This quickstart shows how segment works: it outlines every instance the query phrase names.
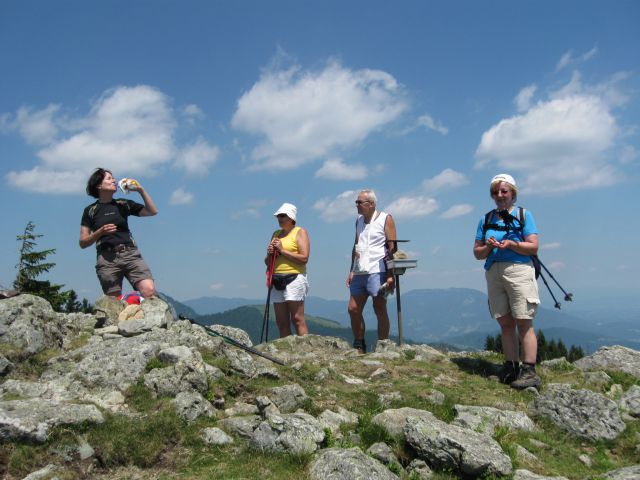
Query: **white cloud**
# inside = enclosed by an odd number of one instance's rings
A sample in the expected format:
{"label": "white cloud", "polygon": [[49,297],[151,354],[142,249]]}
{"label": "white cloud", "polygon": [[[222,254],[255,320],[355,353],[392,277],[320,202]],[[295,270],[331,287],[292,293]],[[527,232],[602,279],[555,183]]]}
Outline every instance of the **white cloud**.
{"label": "white cloud", "polygon": [[293,169],[341,150],[355,147],[369,135],[396,119],[407,107],[402,95],[402,90],[392,75],[379,70],[351,70],[332,60],[321,72],[302,71],[298,66],[281,71],[275,68],[267,69],[249,91],[245,92],[239,100],[231,123],[234,128],[265,139],[251,153],[251,169]]}
{"label": "white cloud", "polygon": [[448,128],[444,126],[439,122],[435,120],[428,114],[424,114],[417,119],[417,123],[418,125],[437,132],[443,135],[448,135]]}
{"label": "white cloud", "polygon": [[339,158],[333,158],[325,161],[321,168],[315,172],[315,177],[333,180],[361,180],[367,178],[367,167],[361,164],[357,164],[349,165],[345,163]]}
{"label": "white cloud", "polygon": [[423,188],[432,193],[436,192],[445,188],[451,187],[455,188],[468,183],[467,177],[463,174],[452,169],[448,168],[433,177],[423,181]]}
{"label": "white cloud", "polygon": [[85,191],[87,177],[83,172],[77,171],[64,171],[46,170],[37,166],[29,170],[25,170],[17,172],[13,171],[8,173],[6,177],[9,184],[19,189],[37,193],[66,194],[70,194],[81,193]]}
{"label": "white cloud", "polygon": [[211,166],[215,163],[219,156],[221,150],[216,146],[210,146],[204,139],[200,137],[192,144],[182,149],[176,158],[175,166],[185,171],[188,175],[197,176],[203,176],[207,175]]}
{"label": "white cloud", "polygon": [[194,195],[187,191],[182,188],[177,188],[179,189],[174,190],[171,195],[169,201],[169,205],[188,205],[194,203]]}
{"label": "white cloud", "polygon": [[537,87],[534,85],[529,85],[529,86],[522,88],[514,100],[518,112],[522,112],[528,110],[531,105],[531,101],[536,91]]}
{"label": "white cloud", "polygon": [[221,290],[224,286],[224,284],[220,283],[213,283],[215,284],[211,284],[209,288],[211,289],[209,290],[216,291]]}
{"label": "white cloud", "polygon": [[543,243],[540,245],[540,249],[543,250],[552,250],[557,249],[561,247],[561,243],[559,242],[552,242],[548,243]]}
{"label": "white cloud", "polygon": [[313,209],[318,211],[322,219],[327,222],[332,223],[340,222],[349,219],[355,219],[357,216],[357,211],[354,203],[357,197],[358,192],[354,190],[350,190],[339,194],[335,199],[324,198],[319,200],[313,205]]}
{"label": "white cloud", "polygon": [[182,113],[187,120],[190,124],[194,124],[196,121],[201,120],[205,116],[201,109],[197,105],[193,104],[189,104],[183,108]]}
{"label": "white cloud", "polygon": [[450,219],[455,218],[466,215],[473,211],[473,206],[469,204],[459,204],[451,207],[440,215],[440,218],[446,219]]}
{"label": "white cloud", "polygon": [[520,172],[525,177],[520,183],[525,191],[540,193],[557,193],[604,186],[613,184],[619,176],[615,167],[609,163],[610,149],[616,142],[619,130],[609,105],[602,96],[585,93],[573,93],[566,96],[538,103],[524,114],[502,120],[484,133],[476,152],[476,167],[495,166],[501,170]]}
{"label": "white cloud", "polygon": [[568,66],[586,62],[592,58],[598,53],[598,47],[593,47],[592,49],[581,55],[575,56],[574,57],[572,49],[564,53],[559,60],[556,66],[556,72],[561,70]]}
{"label": "white cloud", "polygon": [[[102,166],[125,175],[144,174],[149,175],[172,158],[175,153],[173,138],[175,124],[168,97],[158,90],[148,86],[120,87],[107,91],[96,101],[87,115],[83,117],[59,119],[55,117],[61,107],[51,104],[45,109],[34,112],[24,107],[18,110],[15,123],[29,143],[47,143],[37,154],[42,163],[31,170],[9,172],[7,176],[9,183],[19,188],[42,193],[60,193],[59,183],[80,182],[65,188],[66,192],[82,191],[88,175],[95,167]],[[61,133],[66,134],[66,138],[60,139]],[[58,181],[51,182],[52,177]]]}
{"label": "white cloud", "polygon": [[403,218],[419,217],[428,215],[434,212],[439,207],[437,202],[434,198],[418,195],[420,196],[403,196],[393,201],[385,210],[392,214],[394,217]]}

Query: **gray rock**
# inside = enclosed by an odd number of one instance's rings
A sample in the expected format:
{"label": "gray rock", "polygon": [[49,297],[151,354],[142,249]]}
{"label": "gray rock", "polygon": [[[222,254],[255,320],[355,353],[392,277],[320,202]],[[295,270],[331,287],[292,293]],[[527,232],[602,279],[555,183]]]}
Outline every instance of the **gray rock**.
{"label": "gray rock", "polygon": [[0,376],[4,376],[8,373],[9,373],[13,366],[12,362],[10,362],[7,358],[0,354]]}
{"label": "gray rock", "polygon": [[519,445],[516,445],[516,454],[519,460],[523,461],[527,463],[532,464],[539,463],[539,459],[535,455],[525,448]]}
{"label": "gray rock", "polygon": [[265,396],[257,396],[256,399],[256,405],[258,409],[261,416],[266,419],[273,415],[281,415],[281,413],[277,406],[273,403],[269,397]]}
{"label": "gray rock", "polygon": [[205,428],[203,432],[203,438],[206,444],[213,445],[224,445],[228,444],[233,443],[233,438],[229,436],[223,431],[221,429],[214,427],[209,428]]}
{"label": "gray rock", "polygon": [[191,391],[193,392],[182,392],[178,393],[173,401],[178,415],[182,418],[189,422],[195,421],[198,417],[202,416],[213,417],[215,414],[215,409],[200,393]]}
{"label": "gray rock", "polygon": [[253,344],[249,335],[247,332],[241,329],[223,325],[214,324],[208,327],[212,330],[218,333],[226,336],[246,346],[253,347]]}
{"label": "gray rock", "polygon": [[123,336],[128,337],[139,335],[157,328],[161,328],[166,326],[166,322],[162,323],[156,318],[151,319],[143,318],[141,319],[132,319],[120,321],[118,324],[118,333]]}
{"label": "gray rock", "polygon": [[578,456],[578,460],[585,465],[585,466],[590,467],[592,466],[592,462],[591,458],[587,455],[586,454],[582,454]]}
{"label": "gray rock", "polygon": [[512,471],[512,465],[509,457],[502,450],[499,444],[491,438],[468,429],[448,424],[436,419],[409,417],[405,423],[404,430],[407,442],[412,446],[419,456],[433,466],[439,469],[451,469],[459,471],[463,474],[477,477],[485,475],[509,475]]}
{"label": "gray rock", "polygon": [[158,358],[165,363],[170,364],[174,364],[180,361],[189,359],[194,356],[194,352],[188,347],[181,345],[180,346],[172,347],[160,350],[158,354]]}
{"label": "gray rock", "polygon": [[188,391],[192,392],[195,391],[201,394],[206,394],[208,389],[208,377],[204,362],[202,360],[199,352],[196,352],[188,358],[168,367],[154,369],[144,375],[144,385],[159,396],[166,396],[175,397],[178,393]]}
{"label": "gray rock", "polygon": [[444,404],[446,398],[444,394],[441,392],[437,390],[432,390],[423,394],[423,398],[436,405],[440,405]]}
{"label": "gray rock", "polygon": [[397,391],[385,393],[380,393],[378,396],[378,400],[381,405],[386,407],[391,405],[392,402],[402,400],[402,397],[401,393]]}
{"label": "gray rock", "polygon": [[254,415],[259,413],[259,408],[255,405],[242,402],[237,402],[233,407],[225,409],[224,414],[227,417],[239,416],[244,415]]}
{"label": "gray rock", "polygon": [[634,417],[640,417],[640,386],[636,385],[633,385],[624,393],[620,399],[619,404],[620,408],[628,413]]}
{"label": "gray rock", "polygon": [[50,429],[59,425],[71,425],[85,422],[98,423],[103,423],[104,419],[100,411],[93,405],[85,405],[69,404],[43,399],[20,400],[4,401],[0,402],[0,442],[21,440],[26,441],[43,442],[47,439]]}
{"label": "gray rock", "polygon": [[83,438],[81,438],[77,449],[78,454],[81,460],[85,460],[94,456],[95,451],[91,445]]}
{"label": "gray rock", "polygon": [[421,410],[407,407],[396,409],[389,409],[373,417],[372,422],[373,423],[386,429],[388,433],[394,436],[404,436],[404,428],[407,418],[411,417],[424,418],[430,420],[436,420],[432,413],[424,410]]}
{"label": "gray rock", "polygon": [[54,480],[59,477],[52,477],[58,469],[60,468],[53,464],[48,464],[48,465],[38,470],[31,473],[22,479],[25,480],[43,480],[45,479],[50,480]]}
{"label": "gray rock", "polygon": [[3,300],[0,304],[0,342],[12,345],[20,349],[21,356],[30,356],[46,348],[61,348],[65,347],[80,334],[91,333],[96,322],[94,315],[77,313],[67,314],[54,312],[49,303],[43,298],[28,294],[23,294],[15,297]]}
{"label": "gray rock", "polygon": [[101,327],[105,327],[113,325],[117,326],[119,319],[119,314],[126,308],[124,303],[111,296],[103,295],[94,302],[94,307],[97,326]]}
{"label": "gray rock", "polygon": [[338,411],[337,413],[330,410],[326,410],[319,415],[317,419],[323,429],[328,428],[334,434],[339,433],[340,425],[345,424],[356,424],[358,421],[358,415],[347,410],[342,407],[338,407]]}
{"label": "gray rock", "polygon": [[310,466],[309,471],[309,476],[310,480],[396,480],[399,478],[379,462],[368,456],[358,448],[344,449],[336,448],[324,449],[315,457]]}
{"label": "gray rock", "polygon": [[378,368],[368,377],[372,380],[375,380],[385,378],[389,378],[390,374],[386,369],[382,368]]}
{"label": "gray rock", "polygon": [[579,437],[595,441],[603,439],[611,440],[615,438],[625,429],[625,425],[619,415],[617,405],[611,400],[600,394],[587,390],[572,390],[569,385],[559,384],[550,384],[544,392],[533,401],[533,413],[545,417],[561,428]]}
{"label": "gray rock", "polygon": [[484,407],[461,405],[455,405],[454,409],[456,413],[456,417],[452,423],[453,424],[492,436],[496,427],[501,426],[506,427],[512,430],[535,431],[535,425],[531,419],[524,413],[515,411],[501,410],[490,407]]}
{"label": "gray rock", "polygon": [[270,399],[278,408],[281,412],[286,413],[293,412],[302,406],[307,399],[309,398],[303,388],[296,383],[294,384],[286,385],[279,387],[275,387],[271,389]]}
{"label": "gray rock", "polygon": [[525,469],[517,469],[514,475],[513,480],[569,480],[565,477],[559,476],[544,476],[536,474]]}
{"label": "gray rock", "polygon": [[318,421],[313,416],[300,412],[291,414],[275,415],[270,416],[255,429],[250,442],[252,446],[261,450],[275,452],[306,453],[312,453],[316,451],[325,437],[324,431]]}
{"label": "gray rock", "polygon": [[608,384],[612,380],[609,375],[602,371],[595,371],[591,372],[587,371],[588,372],[584,372],[585,382],[591,385],[602,386]]}
{"label": "gray rock", "polygon": [[640,352],[623,346],[607,346],[601,348],[592,355],[580,359],[574,362],[574,365],[583,370],[606,370],[621,371],[633,375],[635,378],[640,379]]}
{"label": "gray rock", "polygon": [[640,476],[640,465],[635,465],[633,466],[625,467],[610,471],[603,475],[595,477],[599,479],[618,480],[637,480]]}
{"label": "gray rock", "polygon": [[366,453],[370,455],[377,460],[386,465],[391,464],[398,463],[398,459],[392,449],[386,443],[382,442],[378,442],[371,445]]}
{"label": "gray rock", "polygon": [[254,431],[262,421],[261,417],[257,415],[248,415],[246,416],[239,416],[223,419],[217,422],[219,426],[229,432],[240,437],[248,439],[252,437]]}
{"label": "gray rock", "polygon": [[406,469],[406,472],[411,475],[411,474],[416,475],[421,480],[427,480],[431,479],[433,475],[432,471],[424,460],[418,459],[413,459]]}
{"label": "gray rock", "polygon": [[542,366],[551,369],[572,369],[573,365],[564,357],[560,357],[554,359],[543,361],[539,364]]}

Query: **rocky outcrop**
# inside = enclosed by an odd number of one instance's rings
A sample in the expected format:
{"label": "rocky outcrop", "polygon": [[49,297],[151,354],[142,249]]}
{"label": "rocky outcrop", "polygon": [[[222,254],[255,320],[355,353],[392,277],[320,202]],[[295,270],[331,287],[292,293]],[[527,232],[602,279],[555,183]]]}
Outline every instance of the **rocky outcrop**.
{"label": "rocky outcrop", "polygon": [[456,413],[456,417],[452,423],[453,424],[492,436],[497,426],[501,426],[513,430],[534,431],[535,427],[534,423],[525,413],[521,412],[502,410],[490,407],[484,407],[461,405],[455,405],[454,409]]}
{"label": "rocky outcrop", "polygon": [[379,462],[363,453],[359,448],[344,449],[334,448],[324,450],[315,457],[310,466],[309,472],[310,480],[396,480],[400,477],[394,474]]}
{"label": "rocky outcrop", "polygon": [[21,440],[35,442],[45,442],[52,427],[60,425],[80,424],[84,422],[101,423],[105,420],[100,411],[93,405],[68,404],[51,400],[35,399],[23,400],[0,401],[0,442]]}
{"label": "rocky outcrop", "polygon": [[325,437],[324,431],[318,421],[309,414],[300,412],[292,414],[271,415],[256,428],[251,437],[251,445],[261,450],[275,452],[308,453],[313,453],[318,449]]}
{"label": "rocky outcrop", "polygon": [[466,475],[477,477],[492,475],[504,476],[512,473],[512,466],[511,461],[496,441],[487,436],[468,429],[448,424],[436,419],[412,417],[407,418],[404,429],[407,442],[417,452],[418,456],[436,469],[454,470]]}
{"label": "rocky outcrop", "polygon": [[620,416],[616,403],[601,394],[588,390],[573,390],[570,386],[563,384],[552,384],[539,396],[534,399],[533,410],[535,414],[545,417],[561,428],[579,437],[595,441],[600,440],[611,440],[615,438],[625,429],[625,425]]}
{"label": "rocky outcrop", "polygon": [[624,372],[634,376],[636,379],[640,379],[640,352],[623,346],[608,346],[600,348],[595,354],[577,360],[574,365],[583,370],[608,370]]}

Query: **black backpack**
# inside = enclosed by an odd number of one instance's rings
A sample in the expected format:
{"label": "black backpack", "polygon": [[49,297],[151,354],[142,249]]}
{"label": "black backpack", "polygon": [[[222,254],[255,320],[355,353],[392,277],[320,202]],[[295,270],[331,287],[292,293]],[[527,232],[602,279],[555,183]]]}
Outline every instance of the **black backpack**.
{"label": "black backpack", "polygon": [[[496,223],[489,223],[494,216],[499,214],[495,209],[486,213],[483,225],[483,230],[482,241],[484,242],[486,238],[486,233],[489,229],[508,232],[513,231],[517,232],[522,240],[524,242],[524,237],[523,233],[526,217],[524,208],[519,206],[517,217],[509,216],[517,221],[518,225],[515,225],[513,221],[505,220],[505,225],[500,225]],[[537,255],[532,255],[531,257],[535,272],[535,277],[537,280],[541,272],[541,266],[540,261]]]}

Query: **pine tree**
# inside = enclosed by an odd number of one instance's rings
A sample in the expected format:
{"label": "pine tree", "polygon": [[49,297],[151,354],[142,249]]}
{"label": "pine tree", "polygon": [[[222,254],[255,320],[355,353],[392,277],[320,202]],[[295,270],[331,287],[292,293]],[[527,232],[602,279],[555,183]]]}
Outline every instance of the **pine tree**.
{"label": "pine tree", "polygon": [[31,293],[39,288],[37,277],[55,267],[55,263],[51,262],[45,262],[47,257],[55,253],[56,249],[49,249],[41,251],[34,251],[36,244],[36,239],[44,236],[34,234],[35,225],[31,220],[27,224],[23,234],[16,237],[21,244],[19,262],[16,266],[18,273],[13,285],[19,291]]}
{"label": "pine tree", "polygon": [[93,308],[85,298],[82,303],[78,302],[77,294],[74,290],[60,291],[64,285],[51,283],[50,281],[37,279],[41,274],[49,272],[56,264],[52,262],[46,262],[47,257],[55,253],[56,249],[48,249],[35,252],[36,240],[44,235],[34,234],[35,224],[30,220],[26,226],[23,234],[16,237],[17,241],[21,242],[19,262],[16,266],[18,272],[13,285],[18,291],[39,296],[47,300],[55,311],[92,313]]}

